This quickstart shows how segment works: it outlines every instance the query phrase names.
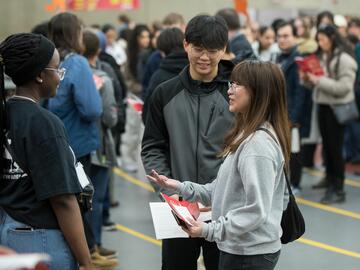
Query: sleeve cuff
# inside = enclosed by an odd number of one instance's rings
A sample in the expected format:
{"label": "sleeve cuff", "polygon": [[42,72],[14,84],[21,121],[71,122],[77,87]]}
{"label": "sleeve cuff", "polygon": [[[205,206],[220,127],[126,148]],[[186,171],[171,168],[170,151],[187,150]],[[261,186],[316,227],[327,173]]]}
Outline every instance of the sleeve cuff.
{"label": "sleeve cuff", "polygon": [[203,223],[203,229],[202,227],[201,237],[205,238],[206,240],[210,241],[208,236],[209,234],[209,226],[211,225],[211,221],[210,223]]}

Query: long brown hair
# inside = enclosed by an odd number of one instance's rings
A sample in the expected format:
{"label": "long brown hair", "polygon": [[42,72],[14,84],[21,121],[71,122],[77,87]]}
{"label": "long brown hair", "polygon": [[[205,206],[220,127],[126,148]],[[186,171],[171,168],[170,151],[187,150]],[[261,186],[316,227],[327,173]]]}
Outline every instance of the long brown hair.
{"label": "long brown hair", "polygon": [[55,15],[49,22],[49,37],[54,43],[56,47],[62,55],[62,51],[73,52],[80,54],[82,54],[84,47],[82,43],[82,23],[80,19],[74,14],[66,12]]}
{"label": "long brown hair", "polygon": [[283,73],[279,67],[273,63],[254,60],[246,60],[237,65],[232,71],[231,80],[237,84],[245,87],[250,92],[250,104],[247,113],[237,113],[235,116],[235,123],[233,128],[225,138],[225,147],[220,156],[224,156],[229,153],[234,153],[243,141],[256,131],[263,123],[268,122],[272,125],[278,138],[285,160],[285,167],[288,171],[289,166],[290,152],[290,124],[288,118],[286,95],[286,84]]}

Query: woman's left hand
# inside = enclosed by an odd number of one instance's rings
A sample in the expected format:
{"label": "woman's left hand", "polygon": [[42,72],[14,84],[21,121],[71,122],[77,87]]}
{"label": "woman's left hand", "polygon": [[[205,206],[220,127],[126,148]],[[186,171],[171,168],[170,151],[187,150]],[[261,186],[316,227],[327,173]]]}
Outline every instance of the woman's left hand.
{"label": "woman's left hand", "polygon": [[319,76],[317,76],[311,73],[306,73],[308,77],[308,79],[313,85],[317,85],[318,84],[321,77]]}
{"label": "woman's left hand", "polygon": [[187,227],[182,227],[182,229],[191,237],[195,237],[193,238],[200,237],[201,237],[204,222],[202,222],[194,220],[188,219],[188,222],[191,223],[191,227],[189,224]]}

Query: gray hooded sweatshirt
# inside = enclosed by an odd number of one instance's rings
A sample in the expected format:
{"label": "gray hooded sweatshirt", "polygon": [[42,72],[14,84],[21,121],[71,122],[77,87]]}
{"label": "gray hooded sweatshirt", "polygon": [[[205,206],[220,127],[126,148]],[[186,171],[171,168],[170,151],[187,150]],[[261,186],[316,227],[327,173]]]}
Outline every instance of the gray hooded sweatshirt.
{"label": "gray hooded sweatshirt", "polygon": [[[283,168],[284,160],[281,148],[266,132],[258,130],[242,143],[235,153],[229,154],[225,159],[219,170],[217,177],[212,183],[202,185],[190,182],[184,182],[179,185],[177,191],[188,201],[199,201],[205,205],[212,205],[212,222],[204,224],[202,235],[207,241],[216,241],[220,250],[231,254],[242,255],[250,255],[272,253],[277,252],[281,247],[280,239],[282,232],[280,224],[283,211],[287,204],[288,197],[285,193],[286,182]],[[270,125],[266,126],[276,138],[275,134]]]}

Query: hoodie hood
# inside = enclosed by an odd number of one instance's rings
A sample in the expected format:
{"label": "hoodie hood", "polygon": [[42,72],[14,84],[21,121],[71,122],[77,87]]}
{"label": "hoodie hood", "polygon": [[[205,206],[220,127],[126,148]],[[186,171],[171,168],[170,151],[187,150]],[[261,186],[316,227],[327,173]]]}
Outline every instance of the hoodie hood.
{"label": "hoodie hood", "polygon": [[189,63],[187,55],[187,53],[183,50],[180,51],[172,52],[161,61],[159,68],[169,72],[173,74],[177,74],[181,72]]}

